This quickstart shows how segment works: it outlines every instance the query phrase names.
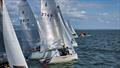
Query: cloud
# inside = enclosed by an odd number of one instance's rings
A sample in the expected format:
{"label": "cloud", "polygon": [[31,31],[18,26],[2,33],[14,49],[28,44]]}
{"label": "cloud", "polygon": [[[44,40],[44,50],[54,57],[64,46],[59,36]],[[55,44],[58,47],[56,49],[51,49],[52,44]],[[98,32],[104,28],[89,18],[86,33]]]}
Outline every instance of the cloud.
{"label": "cloud", "polygon": [[[118,3],[113,5],[114,4],[109,4],[109,0],[106,5],[106,3],[100,3],[92,1],[92,2],[85,1],[79,0],[55,0],[57,4],[58,5],[60,6],[62,13],[65,18],[70,18],[68,19],[74,20],[74,22],[78,21],[84,23],[86,22],[88,25],[92,23],[93,24],[97,23],[95,22],[99,23],[103,23],[101,24],[108,23],[106,24],[116,23],[120,23],[120,11],[119,13],[120,9],[119,7],[120,5],[118,1]],[[36,16],[37,18],[40,14],[39,15],[40,11],[40,0],[28,0],[29,5],[31,6],[32,10]],[[6,2],[8,6],[11,15],[15,15],[16,13],[14,12],[17,12],[17,6],[16,6],[20,0],[6,0]],[[37,8],[37,12],[36,10]]]}
{"label": "cloud", "polygon": [[85,8],[89,9],[91,8],[94,9],[92,8],[98,9],[100,9],[106,6],[104,5],[99,4],[95,3],[91,3],[88,2],[84,3],[78,4],[78,7],[81,8]]}
{"label": "cloud", "polygon": [[104,16],[108,16],[110,14],[106,12],[102,12],[104,13],[99,13],[99,15]]}
{"label": "cloud", "polygon": [[90,2],[90,3],[86,1],[87,2],[80,2],[80,0],[56,0],[57,4],[59,4],[61,8],[63,15],[67,15],[65,16],[70,17],[73,19],[74,18],[75,20],[75,18],[79,19],[83,18],[82,19],[88,18],[87,15],[89,15],[89,12],[85,10],[91,9],[92,10],[97,9],[101,9],[105,8],[106,5],[100,4],[94,2]]}
{"label": "cloud", "polygon": [[[57,5],[60,5],[63,15],[63,16],[68,17],[80,19],[82,18],[86,18],[86,13],[88,12],[82,9],[82,8],[97,7],[99,7],[99,5],[95,4],[93,4],[89,3],[91,4],[86,3],[82,4],[78,1],[80,0],[73,1],[75,0],[55,0],[57,3]],[[15,14],[16,11],[17,13],[17,6],[20,0],[11,0],[13,1],[9,0],[6,0],[7,4],[8,5],[10,5],[7,7],[11,9],[9,9],[10,13],[11,14]],[[34,13],[40,13],[40,10],[36,11],[35,12],[36,8],[38,8],[40,9],[40,1],[39,0],[35,0],[34,3],[32,0],[28,0],[28,2],[30,5]]]}
{"label": "cloud", "polygon": [[76,19],[80,18],[79,19],[87,17],[86,16],[86,14],[85,16],[86,12],[86,11],[79,8],[78,5],[79,4],[75,4],[73,3],[77,3],[75,2],[79,0],[73,1],[75,0],[56,0],[57,4],[60,5],[61,9],[62,12],[64,16],[65,16],[73,18],[78,18]]}
{"label": "cloud", "polygon": [[[18,5],[21,0],[6,0],[5,2],[7,6],[8,11],[11,17],[11,19],[13,22],[18,22]],[[39,15],[40,11],[39,9],[41,9],[37,7],[40,7],[40,3],[39,0],[33,0],[35,1],[31,0],[27,0],[32,9],[32,10],[36,16],[37,15]],[[36,10],[37,8],[37,12]],[[17,23],[13,23],[15,24]],[[38,14],[36,14],[36,13],[37,13]]]}
{"label": "cloud", "polygon": [[86,14],[87,12],[83,10],[82,9],[81,14]]}

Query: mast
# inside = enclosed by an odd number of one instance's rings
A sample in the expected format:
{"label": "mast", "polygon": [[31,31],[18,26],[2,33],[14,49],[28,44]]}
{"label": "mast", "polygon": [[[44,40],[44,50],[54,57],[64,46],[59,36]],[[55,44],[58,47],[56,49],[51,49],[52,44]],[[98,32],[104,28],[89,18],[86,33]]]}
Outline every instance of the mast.
{"label": "mast", "polygon": [[2,15],[2,11],[3,7],[2,9],[3,4],[2,0],[0,0],[0,12]]}
{"label": "mast", "polygon": [[2,2],[3,4],[2,0],[0,0],[0,31],[1,33],[3,29],[1,28],[3,28],[2,25],[2,15],[3,8],[2,4],[3,6]]}
{"label": "mast", "polygon": [[[73,36],[77,36],[74,38],[77,38],[78,37],[75,31],[72,26],[71,26],[69,22],[65,22],[63,18],[62,13],[59,6],[57,6],[59,12],[58,12],[62,21],[63,21],[64,26],[65,26],[69,33],[69,34],[73,33],[72,34]],[[73,37],[71,35],[69,36]],[[70,33],[70,32],[71,32],[72,33]]]}
{"label": "mast", "polygon": [[16,35],[15,31],[13,27],[12,22],[9,15],[7,8],[4,1],[3,2],[3,23],[4,21],[3,26],[3,34],[5,46],[6,51],[9,64],[11,68],[28,68],[28,67],[23,54],[19,43],[18,40],[17,36]]}
{"label": "mast", "polygon": [[72,33],[70,33],[70,30],[68,26],[68,23],[64,21],[61,11],[59,6],[57,6],[58,10],[58,13],[59,17],[61,20],[63,24],[63,28],[64,27],[67,34],[70,40],[71,42],[73,38]]}

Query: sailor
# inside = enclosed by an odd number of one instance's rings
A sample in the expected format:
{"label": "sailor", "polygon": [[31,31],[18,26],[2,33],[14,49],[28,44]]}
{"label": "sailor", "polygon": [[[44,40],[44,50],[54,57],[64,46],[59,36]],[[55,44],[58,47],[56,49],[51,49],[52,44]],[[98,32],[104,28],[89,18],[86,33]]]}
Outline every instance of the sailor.
{"label": "sailor", "polygon": [[62,54],[60,55],[64,56],[69,54],[69,52],[68,47],[65,47],[64,44],[61,50]]}
{"label": "sailor", "polygon": [[34,48],[30,48],[32,49],[30,50],[35,52],[36,51],[40,51],[40,46],[38,46]]}
{"label": "sailor", "polygon": [[70,54],[68,48],[69,47],[66,47],[66,51],[64,51],[68,54],[66,55]]}
{"label": "sailor", "polygon": [[37,48],[36,46],[36,51],[40,51],[41,47],[39,45]]}

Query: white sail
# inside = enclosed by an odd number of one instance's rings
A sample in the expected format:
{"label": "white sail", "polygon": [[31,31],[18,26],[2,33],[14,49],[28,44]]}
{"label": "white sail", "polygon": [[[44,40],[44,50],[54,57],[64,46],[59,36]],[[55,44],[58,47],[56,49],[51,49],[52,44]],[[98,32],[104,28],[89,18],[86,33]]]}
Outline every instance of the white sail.
{"label": "white sail", "polygon": [[71,32],[71,30],[68,24],[68,22],[65,22],[62,15],[61,11],[59,6],[57,6],[58,10],[58,15],[60,19],[63,24],[63,27],[65,27],[64,30],[66,30],[67,35],[69,39],[70,40],[73,47],[77,47],[78,45],[74,38],[74,37]]}
{"label": "white sail", "polygon": [[78,47],[78,45],[75,39],[76,37],[77,39],[77,34],[74,36],[71,32],[68,22],[65,22],[66,27],[69,33],[71,38],[71,42],[73,47]]}
{"label": "white sail", "polygon": [[58,13],[58,18],[60,19],[61,25],[61,27],[62,25],[61,30],[63,34],[62,33],[64,40],[65,46],[71,48],[70,50],[69,48],[69,51],[72,55],[73,53],[74,55],[75,51],[72,45],[73,43],[72,44],[73,41],[71,36],[66,25],[62,16],[61,13]]}
{"label": "white sail", "polygon": [[18,3],[19,13],[19,19],[22,30],[23,34],[22,32],[23,36],[22,34],[23,37],[22,38],[27,41],[22,41],[27,43],[27,45],[23,45],[24,49],[26,50],[31,49],[37,47],[37,45],[40,45],[38,44],[40,41],[40,32],[39,34],[40,28],[39,30],[40,27],[38,25],[34,15],[27,1],[28,0],[21,0],[19,4]]}
{"label": "white sail", "polygon": [[[64,26],[66,27],[67,31],[73,40],[73,38],[78,38],[78,36],[74,29],[70,24],[69,22],[65,22],[62,15],[61,11],[59,6],[57,6],[59,18],[63,21]],[[72,33],[73,37],[71,35]],[[73,41],[75,42],[74,39]]]}
{"label": "white sail", "polygon": [[13,27],[12,22],[9,15],[7,8],[4,1],[3,2],[3,34],[5,46],[6,51],[8,60],[9,63],[11,68],[28,68],[28,67],[23,54],[19,43],[15,32]]}
{"label": "white sail", "polygon": [[70,24],[68,20],[68,25],[74,38],[78,38],[78,36],[75,30],[71,24]]}
{"label": "white sail", "polygon": [[[59,46],[56,47],[59,47],[61,42],[62,37],[61,39],[61,34],[62,32],[58,29],[61,29],[57,26],[59,25],[60,26],[58,22],[56,25],[56,20],[55,16],[57,15],[56,8],[56,6],[54,0],[48,1],[50,0],[41,0],[41,16],[42,20],[41,18],[42,22],[40,24],[42,28],[42,29],[41,33],[42,32],[44,36],[44,41],[45,45],[48,45],[46,47],[50,49],[54,48],[57,46],[53,45],[55,42],[59,44]],[[60,41],[58,41],[59,39]]]}

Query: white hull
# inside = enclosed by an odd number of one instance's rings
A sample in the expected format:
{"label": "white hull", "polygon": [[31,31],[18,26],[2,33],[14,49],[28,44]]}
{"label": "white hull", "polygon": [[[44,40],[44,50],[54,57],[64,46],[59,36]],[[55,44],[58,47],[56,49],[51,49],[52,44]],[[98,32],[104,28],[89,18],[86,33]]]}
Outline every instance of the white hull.
{"label": "white hull", "polygon": [[79,59],[78,58],[78,55],[76,54],[71,54],[73,55],[69,55],[63,56],[53,57],[49,63],[50,64],[58,63],[69,62],[75,60]]}
{"label": "white hull", "polygon": [[32,52],[31,57],[30,55],[29,59],[36,60],[43,58],[44,54],[45,53],[41,52],[37,51],[39,52]]}
{"label": "white hull", "polygon": [[[72,60],[77,60],[78,59],[78,55],[76,53],[74,54],[70,55],[72,54],[64,56],[54,56],[50,61],[48,64],[60,63],[74,61]],[[38,60],[39,58],[40,62],[42,62],[46,59],[40,59],[43,57],[43,53],[39,52],[36,52],[32,54],[30,58],[30,59],[34,60]]]}
{"label": "white hull", "polygon": [[76,42],[71,45],[74,47],[78,47],[78,44]]}
{"label": "white hull", "polygon": [[[73,55],[60,56],[56,56],[51,59],[47,64],[53,64],[60,63],[64,63],[76,60],[78,59],[78,55],[76,54],[71,54]],[[45,59],[41,59],[40,62],[44,62]]]}

